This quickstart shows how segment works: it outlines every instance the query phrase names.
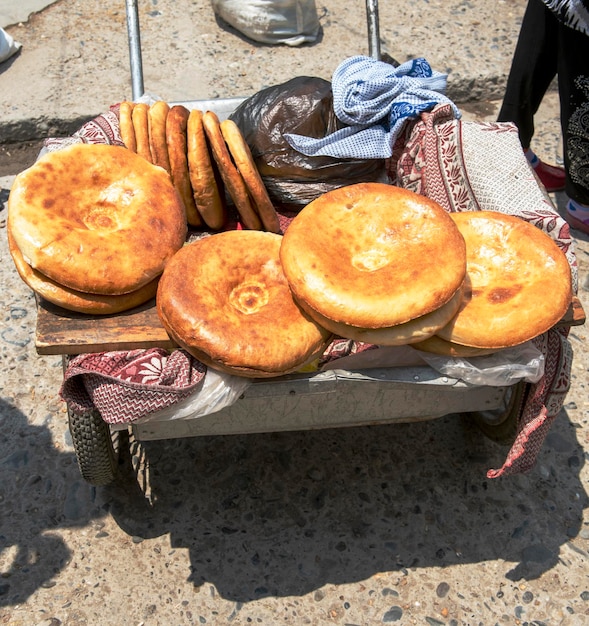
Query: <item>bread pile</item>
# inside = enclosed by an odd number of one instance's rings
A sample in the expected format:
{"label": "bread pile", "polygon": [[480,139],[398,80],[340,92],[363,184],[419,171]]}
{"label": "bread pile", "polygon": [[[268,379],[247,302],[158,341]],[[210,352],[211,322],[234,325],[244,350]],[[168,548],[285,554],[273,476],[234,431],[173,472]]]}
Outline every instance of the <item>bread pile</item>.
{"label": "bread pile", "polygon": [[158,289],[156,304],[160,319],[168,334],[182,347],[202,362],[215,369],[246,377],[272,377],[296,371],[325,351],[332,334],[309,318],[294,301],[280,262],[281,235],[251,230],[240,231],[234,230],[203,237],[189,244],[179,251],[165,268]]}
{"label": "bread pile", "polygon": [[464,239],[447,212],[434,202],[407,190],[380,183],[359,183],[328,192],[305,207],[293,220],[284,236],[280,254],[285,273],[298,303],[316,321],[338,336],[381,345],[402,345],[425,339],[449,322],[460,306],[466,270],[466,251]]}
{"label": "bread pile", "polygon": [[15,178],[8,200],[8,236],[10,252],[21,278],[34,291],[47,300],[66,309],[91,314],[113,314],[132,308],[154,297],[159,278],[166,264],[184,244],[187,231],[183,205],[166,172],[122,147],[99,144],[76,144],[45,155]]}
{"label": "bread pile", "polygon": [[279,257],[296,300],[312,319],[336,335],[354,340],[388,346],[411,344],[421,349],[451,356],[473,356],[520,344],[546,331],[563,317],[571,300],[571,272],[565,255],[546,234],[522,219],[493,212],[448,214],[435,202],[407,190],[378,183],[362,183],[331,191],[306,206],[293,220],[284,236]]}
{"label": "bread pile", "polygon": [[572,284],[570,267],[564,253],[549,236],[532,224],[514,216],[491,211],[452,213],[451,218],[466,241],[467,257],[466,289],[458,312],[447,325],[436,332],[437,337],[415,346],[428,351],[455,356],[472,356],[518,345],[547,331],[563,318],[570,304],[572,296]]}
{"label": "bread pile", "polygon": [[170,106],[161,100],[150,105],[125,101],[120,104],[119,115],[121,137],[126,147],[152,163],[164,168],[170,176],[184,203],[187,223],[196,228],[204,228],[216,231],[221,230],[227,221],[226,190],[235,206],[241,222],[246,229],[280,233],[278,217],[255,165],[249,148],[236,124],[230,120],[221,121],[213,111],[189,110],[182,105]]}

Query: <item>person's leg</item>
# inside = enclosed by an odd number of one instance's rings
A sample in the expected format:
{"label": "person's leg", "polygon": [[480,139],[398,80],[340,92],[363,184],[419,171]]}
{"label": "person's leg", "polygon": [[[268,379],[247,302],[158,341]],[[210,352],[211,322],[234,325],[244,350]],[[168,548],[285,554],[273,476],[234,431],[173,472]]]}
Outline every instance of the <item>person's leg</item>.
{"label": "person's leg", "polygon": [[503,122],[511,121],[517,126],[523,148],[528,149],[534,133],[534,117],[550,84],[556,75],[557,67],[558,23],[553,15],[540,0],[529,0],[523,19],[507,82],[503,101],[497,120]]}
{"label": "person's leg", "polygon": [[558,73],[562,131],[564,143],[564,159],[566,174],[566,194],[579,205],[589,205],[589,66],[587,62],[589,58],[589,36],[562,25],[559,40],[560,48]]}

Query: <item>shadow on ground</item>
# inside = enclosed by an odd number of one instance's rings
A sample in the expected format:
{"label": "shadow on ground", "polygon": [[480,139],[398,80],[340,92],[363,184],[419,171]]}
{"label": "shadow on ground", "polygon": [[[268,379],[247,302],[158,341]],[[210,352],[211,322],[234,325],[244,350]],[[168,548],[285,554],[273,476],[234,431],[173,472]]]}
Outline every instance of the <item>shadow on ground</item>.
{"label": "shadow on ground", "polygon": [[170,533],[172,546],[189,549],[191,564],[187,575],[195,586],[211,582],[224,598],[242,603],[266,596],[304,595],[328,584],[342,584],[364,580],[377,573],[498,560],[507,561],[505,576],[508,580],[535,579],[558,562],[560,547],[578,534],[587,500],[579,475],[585,456],[564,410],[548,437],[536,468],[528,475],[488,481],[485,471],[502,463],[506,450],[487,440],[464,418],[452,415],[432,422],[331,430],[145,442],[139,447],[146,472],[137,483],[136,476],[125,486],[108,487],[103,494],[112,515],[123,530],[132,535],[147,538]]}

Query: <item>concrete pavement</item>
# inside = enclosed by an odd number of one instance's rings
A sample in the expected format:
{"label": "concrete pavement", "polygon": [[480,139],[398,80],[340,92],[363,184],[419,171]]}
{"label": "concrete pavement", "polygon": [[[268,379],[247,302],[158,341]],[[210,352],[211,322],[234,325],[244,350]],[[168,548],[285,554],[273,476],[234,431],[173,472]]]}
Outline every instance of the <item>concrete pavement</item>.
{"label": "concrete pavement", "polygon": [[[27,22],[19,23],[23,16],[47,3],[2,1],[0,10],[3,20],[14,21],[6,30],[24,46],[20,54],[0,66],[0,144],[71,133],[81,122],[107,109],[109,105],[132,97],[129,55],[124,0],[106,0],[94,4],[83,0],[60,0],[33,14]],[[296,75],[318,75],[329,80],[335,68],[345,57],[368,53],[368,29],[365,3],[360,0],[316,2],[322,30],[319,41],[296,48],[256,44],[216,20],[208,0],[158,0],[138,2],[145,91],[170,101],[249,95],[268,85],[279,83]],[[423,55],[436,70],[448,73],[448,95],[457,102],[500,99],[526,0],[501,0],[491,3],[481,0],[417,0],[413,2],[379,2],[381,49],[400,61]]]}

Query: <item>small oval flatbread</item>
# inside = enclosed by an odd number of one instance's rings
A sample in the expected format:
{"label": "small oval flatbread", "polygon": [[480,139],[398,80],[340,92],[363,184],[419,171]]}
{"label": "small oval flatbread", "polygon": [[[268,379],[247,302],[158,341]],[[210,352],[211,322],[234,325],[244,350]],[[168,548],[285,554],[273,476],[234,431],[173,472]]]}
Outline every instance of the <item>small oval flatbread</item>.
{"label": "small oval flatbread", "polygon": [[215,369],[246,377],[272,377],[295,371],[323,352],[332,335],[308,317],[294,301],[279,261],[280,235],[260,231],[232,230],[205,237],[188,244],[176,254],[162,275],[156,301],[158,313],[164,327],[177,343],[204,363]]}
{"label": "small oval flatbread", "polygon": [[207,226],[213,230],[220,230],[225,224],[227,217],[226,205],[223,184],[220,174],[212,156],[205,133],[202,120],[203,112],[196,109],[190,112],[187,125],[187,152],[189,173],[193,194],[197,209]]}
{"label": "small oval flatbread", "polygon": [[159,280],[159,276],[146,285],[131,293],[119,295],[105,295],[84,293],[70,289],[56,282],[34,269],[26,263],[11,233],[9,220],[7,235],[10,252],[19,275],[23,281],[27,285],[36,293],[48,301],[67,310],[92,315],[107,315],[114,314],[129,310],[146,302],[155,297]]}
{"label": "small oval flatbread", "polygon": [[249,147],[245,141],[239,128],[234,121],[227,119],[220,124],[221,131],[234,162],[246,185],[248,191],[266,231],[280,234],[281,230],[277,213],[271,201],[254,161]]}
{"label": "small oval flatbread", "polygon": [[149,106],[145,103],[138,103],[133,107],[132,114],[132,119],[136,143],[136,152],[146,160],[151,163],[153,163],[149,142],[148,112]]}
{"label": "small oval flatbread", "polygon": [[170,107],[166,102],[161,101],[157,101],[148,108],[148,126],[150,150],[153,163],[165,169],[169,174],[171,173],[170,162],[168,152],[166,134],[166,123],[167,117]]}
{"label": "small oval flatbread", "polygon": [[463,302],[456,316],[436,334],[447,341],[473,347],[498,349],[518,345],[547,331],[563,317],[569,307],[572,296],[571,270],[565,254],[549,236],[537,227],[521,218],[493,211],[476,211],[450,214],[466,243],[467,267],[467,288]]}
{"label": "small oval flatbread", "polygon": [[126,147],[133,152],[137,151],[135,135],[132,118],[132,113],[134,106],[133,102],[125,101],[120,103],[119,112],[119,123],[121,138]]}
{"label": "small oval flatbread", "polygon": [[166,137],[172,180],[182,199],[185,207],[187,223],[195,227],[202,227],[203,221],[197,209],[194,199],[189,173],[187,153],[187,124],[189,116],[189,110],[182,105],[171,106],[167,116],[166,129]]}
{"label": "small oval flatbread", "polygon": [[251,202],[247,188],[241,175],[233,162],[220,128],[220,122],[218,117],[213,111],[206,111],[203,116],[203,124],[207,138],[224,183],[232,199],[246,229],[255,230],[262,230],[262,223]]}

